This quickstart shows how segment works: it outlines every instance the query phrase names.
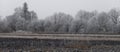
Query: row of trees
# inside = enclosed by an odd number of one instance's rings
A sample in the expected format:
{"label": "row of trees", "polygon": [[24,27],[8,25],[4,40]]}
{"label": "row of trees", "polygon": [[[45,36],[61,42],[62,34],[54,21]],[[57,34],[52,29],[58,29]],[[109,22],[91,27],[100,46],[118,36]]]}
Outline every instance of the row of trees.
{"label": "row of trees", "polygon": [[119,19],[120,12],[119,10],[113,9],[108,12],[100,12],[100,13],[96,11],[90,12],[82,10],[81,10],[77,13],[75,17],[72,16],[68,14],[63,13],[59,12],[61,13],[55,13],[54,15],[47,17],[43,20],[37,19],[37,16],[35,12],[33,11],[29,11],[26,3],[25,2],[23,8],[17,8],[15,9],[15,13],[12,15],[6,17],[6,19],[0,20],[0,32],[14,32],[19,30],[26,31],[41,33],[120,33],[120,17]]}

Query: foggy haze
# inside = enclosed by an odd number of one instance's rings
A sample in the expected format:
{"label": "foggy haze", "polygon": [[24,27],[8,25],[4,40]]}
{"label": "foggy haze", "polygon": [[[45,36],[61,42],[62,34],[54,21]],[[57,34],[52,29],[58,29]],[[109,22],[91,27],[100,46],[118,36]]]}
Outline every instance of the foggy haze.
{"label": "foggy haze", "polygon": [[6,16],[10,15],[14,13],[14,9],[17,7],[22,7],[24,2],[27,2],[28,4],[29,10],[34,10],[37,14],[40,19],[42,19],[53,14],[57,12],[63,12],[68,14],[72,14],[70,15],[75,16],[78,11],[81,10],[92,11],[96,10],[100,12],[102,11],[106,11],[106,12],[113,8],[120,8],[120,1],[118,0],[0,0],[0,16]]}

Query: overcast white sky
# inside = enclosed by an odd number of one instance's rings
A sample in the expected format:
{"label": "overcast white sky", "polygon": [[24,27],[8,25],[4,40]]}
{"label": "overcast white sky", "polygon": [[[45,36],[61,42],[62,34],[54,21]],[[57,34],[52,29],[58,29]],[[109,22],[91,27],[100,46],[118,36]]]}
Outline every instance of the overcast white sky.
{"label": "overcast white sky", "polygon": [[113,8],[120,8],[120,0],[0,0],[0,16],[5,16],[13,14],[15,8],[18,7],[22,7],[23,3],[26,2],[27,2],[29,6],[29,10],[33,10],[37,13],[38,17],[42,19],[55,13],[56,12],[63,12],[69,14],[71,14],[73,16],[80,10],[92,11],[95,10],[102,12],[100,11],[108,11]]}

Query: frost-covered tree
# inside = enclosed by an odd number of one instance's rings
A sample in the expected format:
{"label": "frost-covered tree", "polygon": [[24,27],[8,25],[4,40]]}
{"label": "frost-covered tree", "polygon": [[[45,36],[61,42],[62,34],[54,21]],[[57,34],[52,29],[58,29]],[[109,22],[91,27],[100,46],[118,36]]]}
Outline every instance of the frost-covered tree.
{"label": "frost-covered tree", "polygon": [[[71,26],[72,29],[71,30],[71,31],[75,31],[77,33],[86,33],[87,29],[85,28],[87,28],[87,24],[89,20],[90,19],[98,13],[95,11],[91,12],[87,12],[87,11],[80,10],[77,14],[74,21],[73,22]],[[73,28],[75,30],[72,30]]]}
{"label": "frost-covered tree", "polygon": [[23,6],[23,10],[22,17],[26,20],[31,20],[29,11],[28,10],[28,6],[26,2],[25,2]]}
{"label": "frost-covered tree", "polygon": [[113,27],[114,24],[112,20],[108,14],[104,12],[101,13],[95,16],[89,20],[88,25],[87,31],[90,33],[108,33],[106,32],[112,33]]}
{"label": "frost-covered tree", "polygon": [[87,25],[88,25],[87,29],[87,33],[98,33],[99,31],[99,27],[97,19],[97,17],[95,16],[93,17],[88,21]]}
{"label": "frost-covered tree", "polygon": [[79,19],[74,19],[71,24],[70,31],[72,33],[85,33],[85,30],[87,29],[85,29],[87,25],[87,22],[85,21],[83,21]]}
{"label": "frost-covered tree", "polygon": [[108,32],[110,27],[109,26],[113,27],[112,26],[111,22],[112,23],[113,23],[109,15],[103,12],[104,13],[100,13],[97,18],[98,23],[100,27],[99,31],[100,30],[104,32]]}
{"label": "frost-covered tree", "polygon": [[[47,18],[46,19],[45,25],[46,29],[46,31],[56,32],[60,32],[64,33],[67,32],[65,33],[69,32],[69,28],[72,20],[73,19],[72,16],[69,15],[64,13],[58,13],[54,14],[54,15]],[[49,25],[49,26],[48,27],[48,25]]]}
{"label": "frost-covered tree", "polygon": [[44,20],[36,20],[32,21],[32,22],[28,24],[27,29],[29,31],[40,33],[42,32],[43,34],[44,30]]}
{"label": "frost-covered tree", "polygon": [[110,16],[112,20],[115,24],[117,24],[117,20],[120,14],[119,10],[118,12],[117,9],[111,9],[108,13]]}
{"label": "frost-covered tree", "polygon": [[11,32],[11,29],[8,25],[8,21],[6,19],[2,19],[1,21],[0,19],[0,33],[4,33]]}
{"label": "frost-covered tree", "polygon": [[25,2],[22,9],[22,13],[21,17],[22,17],[27,21],[31,21],[37,19],[37,15],[34,11],[30,11],[28,10],[28,6],[26,2]]}
{"label": "frost-covered tree", "polygon": [[81,19],[87,21],[95,15],[97,14],[97,11],[90,12],[82,10],[80,10],[76,15],[77,20],[78,19]]}
{"label": "frost-covered tree", "polygon": [[114,31],[114,33],[120,33],[120,23],[116,24]]}
{"label": "frost-covered tree", "polygon": [[30,11],[30,16],[31,20],[37,20],[38,19],[37,15],[34,11]]}
{"label": "frost-covered tree", "polygon": [[26,30],[26,22],[24,18],[19,17],[17,20],[16,25],[15,23],[16,28],[15,26],[16,30]]}
{"label": "frost-covered tree", "polygon": [[4,28],[2,26],[3,24],[0,16],[0,32],[2,32],[2,28]]}
{"label": "frost-covered tree", "polygon": [[15,29],[16,25],[15,25],[17,21],[17,17],[14,15],[10,15],[12,16],[7,16],[7,18],[8,26],[13,30],[11,31],[16,31],[16,27]]}
{"label": "frost-covered tree", "polygon": [[2,20],[0,15],[0,22]]}
{"label": "frost-covered tree", "polygon": [[27,31],[27,27],[30,22],[31,24],[31,21],[36,20],[37,20],[37,14],[33,11],[28,11],[28,8],[27,3],[24,3],[24,4],[23,8],[20,7],[15,9],[15,10],[14,14],[11,15],[6,17],[7,21],[8,21],[8,25],[12,30],[13,31],[21,30],[26,31]]}

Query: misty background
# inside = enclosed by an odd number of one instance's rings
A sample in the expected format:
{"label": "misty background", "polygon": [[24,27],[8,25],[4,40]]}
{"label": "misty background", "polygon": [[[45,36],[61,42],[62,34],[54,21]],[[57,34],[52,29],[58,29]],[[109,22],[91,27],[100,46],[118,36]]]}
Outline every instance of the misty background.
{"label": "misty background", "polygon": [[97,10],[99,12],[106,11],[107,13],[110,9],[115,8],[120,8],[120,0],[0,0],[0,16],[5,17],[14,13],[14,9],[17,7],[22,7],[22,4],[25,2],[27,2],[29,9],[30,10],[34,10],[37,14],[39,19],[43,19],[48,16],[52,15],[57,12],[63,12],[67,14],[69,14],[73,16],[75,16],[78,11],[81,10],[92,11]]}

